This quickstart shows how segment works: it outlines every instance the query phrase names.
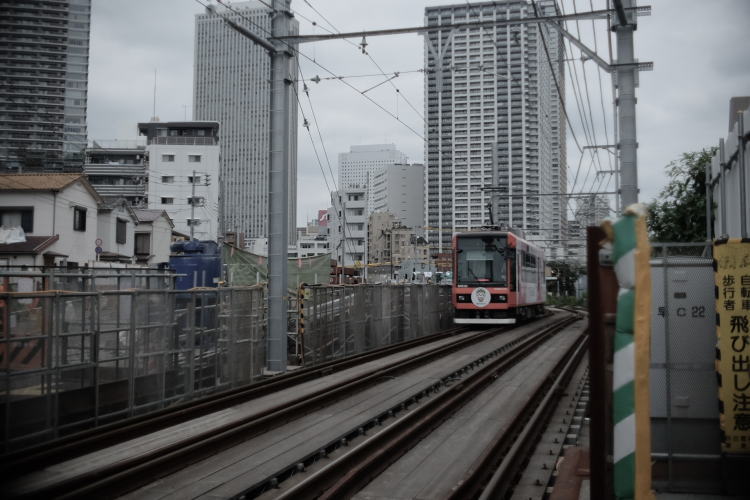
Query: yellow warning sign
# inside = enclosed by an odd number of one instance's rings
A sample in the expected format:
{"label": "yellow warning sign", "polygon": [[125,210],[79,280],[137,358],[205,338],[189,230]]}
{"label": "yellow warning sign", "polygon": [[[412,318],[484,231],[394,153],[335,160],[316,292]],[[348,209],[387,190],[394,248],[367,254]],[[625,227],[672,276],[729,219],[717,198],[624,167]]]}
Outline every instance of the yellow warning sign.
{"label": "yellow warning sign", "polygon": [[720,423],[723,436],[722,446],[723,452],[735,454],[750,454],[750,242],[742,242],[739,238],[714,242],[714,256],[717,336],[718,336],[716,369],[718,374],[719,392]]}

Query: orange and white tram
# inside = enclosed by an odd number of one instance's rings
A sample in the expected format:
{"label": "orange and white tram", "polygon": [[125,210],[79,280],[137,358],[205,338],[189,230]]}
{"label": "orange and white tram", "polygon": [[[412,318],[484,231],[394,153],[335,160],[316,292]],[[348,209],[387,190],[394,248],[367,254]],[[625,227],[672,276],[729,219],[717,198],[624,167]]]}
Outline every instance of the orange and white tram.
{"label": "orange and white tram", "polygon": [[512,231],[479,230],[454,234],[453,240],[453,268],[452,301],[455,312],[454,322],[458,324],[511,324],[519,320],[543,314],[546,293],[544,251]]}

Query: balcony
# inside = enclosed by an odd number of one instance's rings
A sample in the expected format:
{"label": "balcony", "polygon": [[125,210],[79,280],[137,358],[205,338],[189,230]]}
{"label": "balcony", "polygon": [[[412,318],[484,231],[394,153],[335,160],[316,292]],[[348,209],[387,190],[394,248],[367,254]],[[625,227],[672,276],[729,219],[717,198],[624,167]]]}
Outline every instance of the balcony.
{"label": "balcony", "polygon": [[214,137],[171,136],[170,136],[165,137],[154,137],[149,140],[149,145],[153,144],[160,145],[213,145],[218,144],[218,138]]}
{"label": "balcony", "polygon": [[[84,174],[91,176],[106,176],[129,177],[145,177],[146,173],[146,167],[142,165],[114,164],[84,164]],[[91,182],[95,183],[96,179],[92,179]]]}
{"label": "balcony", "polygon": [[145,197],[146,191],[145,185],[121,185],[99,184],[95,184],[95,179],[92,179],[91,182],[93,187],[100,196],[109,197]]}

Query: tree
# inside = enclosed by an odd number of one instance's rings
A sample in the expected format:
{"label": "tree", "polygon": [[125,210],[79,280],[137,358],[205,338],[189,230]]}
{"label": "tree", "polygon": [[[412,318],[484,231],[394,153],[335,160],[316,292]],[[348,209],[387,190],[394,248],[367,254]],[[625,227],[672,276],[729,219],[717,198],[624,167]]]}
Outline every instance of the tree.
{"label": "tree", "polygon": [[706,184],[705,169],[710,163],[716,149],[711,148],[696,152],[683,153],[680,159],[671,162],[666,168],[670,181],[660,193],[659,197],[649,205],[648,227],[652,241],[665,242],[694,242],[706,240]]}
{"label": "tree", "polygon": [[560,295],[575,296],[576,292],[575,285],[579,277],[586,272],[584,267],[579,264],[573,262],[557,261],[552,261],[547,263],[552,275],[557,278],[557,284],[551,286],[549,292],[558,291]]}

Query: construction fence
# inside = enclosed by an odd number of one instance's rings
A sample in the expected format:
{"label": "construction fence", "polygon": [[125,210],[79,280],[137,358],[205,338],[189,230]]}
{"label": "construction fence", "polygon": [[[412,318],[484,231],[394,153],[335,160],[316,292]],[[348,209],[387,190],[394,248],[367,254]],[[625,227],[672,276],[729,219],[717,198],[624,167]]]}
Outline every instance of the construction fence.
{"label": "construction fence", "polygon": [[228,287],[178,291],[167,288],[93,291],[0,292],[0,433],[3,451],[8,451],[91,427],[192,399],[208,393],[254,381],[260,377],[265,363],[266,327],[266,300],[264,287]]}
{"label": "construction fence", "polygon": [[299,316],[298,355],[304,365],[313,365],[326,361],[364,352],[373,349],[439,332],[452,326],[453,310],[451,306],[450,285],[413,284],[409,285],[376,285],[308,286],[300,288],[298,299]]}

